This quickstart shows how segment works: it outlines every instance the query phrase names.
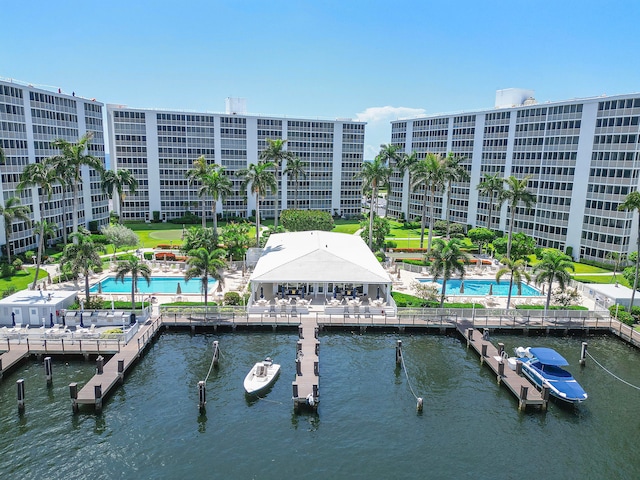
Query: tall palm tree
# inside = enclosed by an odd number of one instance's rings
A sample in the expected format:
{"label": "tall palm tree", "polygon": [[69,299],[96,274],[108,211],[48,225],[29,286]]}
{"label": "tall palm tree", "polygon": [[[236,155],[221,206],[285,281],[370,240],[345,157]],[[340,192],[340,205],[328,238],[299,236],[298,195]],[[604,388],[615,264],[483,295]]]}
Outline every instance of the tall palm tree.
{"label": "tall palm tree", "polygon": [[[389,144],[381,144],[379,154],[378,154],[390,169],[389,177],[391,176],[392,170],[397,163],[402,159],[403,155],[401,151],[401,147],[397,145]],[[386,217],[387,213],[388,203],[388,197],[385,205],[384,216]]]}
{"label": "tall palm tree", "polygon": [[517,285],[518,295],[522,295],[522,282],[525,278],[527,282],[531,281],[531,277],[525,268],[526,266],[525,259],[520,258],[520,259],[513,260],[506,256],[502,258],[501,262],[504,266],[497,271],[496,276],[496,280],[498,284],[501,278],[508,273],[510,276],[509,288],[506,308],[510,309],[510,302],[512,294],[512,288],[515,283]]}
{"label": "tall palm tree", "polygon": [[224,202],[227,196],[231,195],[233,191],[232,183],[228,177],[224,173],[225,167],[215,165],[211,165],[208,174],[202,178],[203,187],[208,195],[210,195],[213,199],[212,205],[213,221],[213,231],[216,236],[217,234],[217,204],[218,200]]}
{"label": "tall palm tree", "polygon": [[193,278],[200,278],[204,295],[204,302],[206,307],[208,300],[208,288],[209,278],[211,277],[217,281],[222,285],[224,284],[224,278],[223,271],[226,265],[224,258],[227,252],[223,249],[218,249],[210,251],[202,247],[189,251],[188,256],[187,263],[189,267],[184,277],[187,281]]}
{"label": "tall palm tree", "polygon": [[[98,158],[86,153],[89,144],[94,135],[90,131],[79,139],[77,143],[71,143],[63,139],[57,139],[52,142],[53,147],[59,149],[61,153],[53,157],[53,162],[57,165],[59,170],[63,170],[68,174],[72,191],[72,199],[73,205],[72,214],[73,232],[78,233],[78,186],[82,183],[81,168],[85,166],[92,168],[102,175],[104,171],[103,162]],[[77,240],[79,236],[73,237]]]}
{"label": "tall palm tree", "polygon": [[[193,161],[193,167],[185,173],[190,185],[196,183],[200,185],[198,192],[199,197],[204,197],[206,190],[204,187],[203,180],[210,172],[210,166],[207,162],[203,154],[202,156]],[[206,228],[206,198],[202,198],[202,227]]]}
{"label": "tall palm tree", "polygon": [[469,181],[470,176],[465,166],[460,163],[465,160],[465,157],[456,155],[451,152],[446,156],[444,163],[444,178],[446,185],[447,198],[445,210],[447,226],[447,232],[446,237],[450,238],[450,223],[449,216],[450,202],[452,191],[452,184],[455,182]]}
{"label": "tall palm tree", "polygon": [[246,191],[248,188],[256,197],[256,246],[259,246],[260,228],[260,198],[266,196],[267,192],[274,193],[277,191],[277,182],[275,174],[271,170],[275,165],[271,162],[261,162],[257,164],[250,164],[248,168],[239,170],[236,175],[242,179],[241,188]]}
{"label": "tall palm tree", "polygon": [[[483,180],[476,187],[480,194],[490,197],[490,206],[488,226],[489,229],[493,229],[493,212],[500,209],[504,201],[503,196],[505,180],[497,173],[495,174],[485,174]],[[497,227],[499,227],[499,220]]]}
{"label": "tall palm tree", "polygon": [[28,206],[21,205],[19,197],[11,197],[4,201],[4,205],[0,205],[0,215],[4,221],[4,226],[6,243],[7,261],[11,265],[11,243],[12,225],[17,221],[24,221],[28,226],[32,223],[29,215],[30,211]]}
{"label": "tall palm tree", "polygon": [[412,170],[415,164],[419,162],[419,159],[416,151],[413,151],[409,154],[403,154],[396,164],[396,168],[402,177],[408,172],[408,190],[407,209],[405,218],[408,223],[410,220],[410,205],[412,186]]}
{"label": "tall palm tree", "polygon": [[6,161],[6,156],[1,146],[0,148],[0,164],[4,164]]}
{"label": "tall palm tree", "polygon": [[463,243],[458,239],[451,239],[446,241],[442,239],[438,238],[434,240],[434,247],[430,255],[432,261],[430,269],[435,281],[441,278],[443,279],[440,302],[441,309],[444,304],[447,281],[455,276],[459,276],[463,280],[465,273],[465,268],[464,263],[468,256],[462,249]]}
{"label": "tall palm tree", "polygon": [[564,291],[567,283],[571,280],[571,275],[568,271],[574,271],[575,268],[571,257],[556,249],[548,249],[543,252],[541,260],[533,268],[533,273],[536,275],[535,280],[536,284],[544,282],[548,282],[548,289],[545,309],[548,309],[550,304],[553,282],[557,281],[561,291]]}
{"label": "tall palm tree", "polygon": [[426,225],[427,197],[427,192],[430,192],[429,225],[429,230],[427,248],[427,254],[431,251],[432,238],[434,221],[434,206],[436,193],[441,192],[444,186],[444,159],[438,154],[428,153],[425,157],[413,166],[412,177],[413,175],[413,188],[420,186],[424,187],[421,227],[420,248],[423,248],[424,242],[424,233]]}
{"label": "tall palm tree", "polygon": [[[275,168],[276,188],[276,192],[279,179],[279,168],[285,160],[292,160],[294,157],[293,153],[284,149],[288,140],[278,139],[271,139],[267,138],[267,147],[260,153],[259,158],[261,160],[272,163]],[[277,228],[278,223],[279,207],[281,191],[276,197],[275,205],[274,228]]]}
{"label": "tall palm tree", "polygon": [[102,267],[102,261],[99,252],[105,250],[102,246],[94,243],[88,231],[82,229],[80,232],[70,234],[74,242],[65,246],[60,262],[61,269],[69,268],[73,275],[84,274],[84,280],[85,298],[88,303],[90,297],[89,292],[89,277],[91,269],[97,267]]}
{"label": "tall palm tree", "polygon": [[307,164],[298,157],[295,156],[287,161],[287,166],[283,172],[285,174],[292,177],[294,179],[295,187],[295,208],[298,209],[298,198],[299,182],[299,178],[302,177],[303,179],[307,177],[306,170]]}
{"label": "tall palm tree", "polygon": [[56,233],[58,228],[56,222],[49,222],[44,219],[38,222],[35,222],[34,229],[38,231],[38,244],[36,262],[36,268],[34,281],[31,289],[35,289],[39,276],[39,272],[42,262],[42,254],[44,247],[45,241],[47,237],[53,237]]}
{"label": "tall palm tree", "polygon": [[640,192],[634,191],[627,195],[624,202],[618,206],[618,210],[632,211],[636,211],[639,217],[638,226],[637,240],[638,256],[636,254],[635,271],[632,294],[629,308],[630,312],[634,304],[635,294],[638,287],[638,276],[640,264]]}
{"label": "tall palm tree", "polygon": [[369,248],[372,249],[374,213],[377,209],[377,203],[378,189],[388,184],[389,177],[391,172],[389,167],[386,166],[386,162],[381,155],[377,155],[372,162],[363,162],[361,171],[356,176],[363,178],[363,187],[371,189],[370,213],[369,224]]}
{"label": "tall palm tree", "polygon": [[124,261],[118,262],[116,273],[116,281],[121,280],[124,284],[125,276],[131,274],[132,281],[131,294],[131,307],[133,311],[135,308],[135,294],[138,288],[138,279],[141,277],[145,279],[149,286],[151,279],[151,268],[137,257],[133,256]]}
{"label": "tall palm tree", "polygon": [[520,179],[512,175],[504,180],[508,188],[503,191],[501,199],[509,204],[511,211],[508,238],[507,251],[506,256],[510,257],[512,239],[515,216],[517,207],[520,202],[524,203],[525,207],[529,210],[536,202],[536,198],[534,194],[527,189],[527,184],[530,176]]}
{"label": "tall palm tree", "polygon": [[118,205],[119,223],[122,223],[122,213],[124,202],[126,195],[124,191],[125,187],[128,187],[129,193],[134,194],[138,186],[138,182],[129,169],[120,169],[116,171],[110,170],[105,171],[102,180],[102,189],[110,199],[113,199],[115,193],[117,193],[119,202]]}

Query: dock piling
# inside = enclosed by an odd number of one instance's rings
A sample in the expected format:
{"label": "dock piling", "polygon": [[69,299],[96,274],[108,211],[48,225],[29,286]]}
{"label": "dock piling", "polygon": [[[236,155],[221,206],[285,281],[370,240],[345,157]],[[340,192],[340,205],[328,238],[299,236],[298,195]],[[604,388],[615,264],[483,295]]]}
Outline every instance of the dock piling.
{"label": "dock piling", "polygon": [[24,379],[20,379],[16,382],[17,384],[17,399],[18,409],[19,413],[24,413],[25,407],[25,394]]}
{"label": "dock piling", "polygon": [[487,356],[487,344],[485,343],[484,342],[481,346],[481,352],[480,359],[482,365],[484,362],[484,360]]}
{"label": "dock piling", "polygon": [[302,339],[304,339],[303,331],[303,327],[304,326],[300,325],[298,327],[299,338]]}
{"label": "dock piling", "polygon": [[581,347],[581,351],[580,358],[579,362],[581,366],[585,366],[586,362],[587,344],[587,342],[582,342]]}
{"label": "dock piling", "polygon": [[516,362],[516,374],[521,376],[522,374],[522,361],[518,360]]}
{"label": "dock piling", "polygon": [[96,412],[101,412],[102,410],[102,386],[101,384],[99,385],[95,385],[94,388],[95,404],[95,408]]}
{"label": "dock piling", "polygon": [[528,390],[529,386],[521,385],[520,390],[519,405],[519,409],[523,411],[526,407],[527,402]]}
{"label": "dock piling", "polygon": [[544,404],[543,402],[542,410],[546,410],[548,405],[550,393],[550,389],[549,385],[545,382],[542,387],[541,394]]}
{"label": "dock piling", "polygon": [[101,355],[99,355],[96,360],[96,370],[98,375],[104,374],[103,373],[104,361],[104,357]]}
{"label": "dock piling", "polygon": [[498,344],[498,355],[502,356],[503,352],[505,351],[504,348],[504,343],[500,342]]}
{"label": "dock piling", "polygon": [[50,357],[45,357],[44,360],[45,375],[47,386],[51,386],[52,384],[52,358]]}
{"label": "dock piling", "polygon": [[501,359],[498,363],[498,371],[497,380],[498,384],[500,384],[504,375],[504,361]]}
{"label": "dock piling", "polygon": [[124,381],[124,359],[118,359],[117,370],[118,377],[118,381],[122,384]]}
{"label": "dock piling", "polygon": [[79,406],[77,401],[78,395],[78,384],[74,382],[69,384],[70,398],[71,396],[72,411],[76,414],[79,410]]}
{"label": "dock piling", "polygon": [[396,349],[396,364],[399,365],[401,364],[402,360],[402,340],[397,340]]}
{"label": "dock piling", "polygon": [[218,366],[220,353],[219,348],[219,343],[217,340],[213,342],[214,353],[213,356],[213,364],[214,366]]}
{"label": "dock piling", "polygon": [[0,379],[2,379],[3,375],[2,363],[2,359],[0,357]]}
{"label": "dock piling", "polygon": [[423,410],[423,399],[422,397],[418,397],[417,402],[417,407],[416,405],[417,411],[417,412],[421,413]]}
{"label": "dock piling", "polygon": [[198,382],[199,403],[198,405],[201,412],[205,409],[206,403],[206,384],[203,380]]}

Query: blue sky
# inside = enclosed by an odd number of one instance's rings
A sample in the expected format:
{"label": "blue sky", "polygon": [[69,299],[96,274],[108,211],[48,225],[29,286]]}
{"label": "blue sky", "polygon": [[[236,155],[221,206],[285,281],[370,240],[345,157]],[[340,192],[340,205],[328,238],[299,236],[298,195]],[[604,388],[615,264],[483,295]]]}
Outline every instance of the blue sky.
{"label": "blue sky", "polygon": [[0,76],[57,88],[106,103],[125,104],[134,107],[223,112],[226,96],[247,98],[248,113],[318,118],[351,118],[368,121],[365,158],[372,159],[381,144],[390,142],[390,120],[409,116],[493,107],[496,89],[515,87],[533,89],[539,102],[640,91],[638,64],[640,3],[635,0],[615,1],[535,0],[385,1],[286,1],[273,0],[147,1],[36,0],[29,3],[2,1],[2,27],[0,31]]}

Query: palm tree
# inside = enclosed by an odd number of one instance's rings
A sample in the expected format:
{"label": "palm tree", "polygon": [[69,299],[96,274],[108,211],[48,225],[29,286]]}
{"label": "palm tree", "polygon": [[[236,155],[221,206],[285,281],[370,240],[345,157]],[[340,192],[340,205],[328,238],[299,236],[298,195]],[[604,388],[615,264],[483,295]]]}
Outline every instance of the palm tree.
{"label": "palm tree", "polygon": [[[390,169],[389,177],[392,174],[391,169],[402,159],[404,155],[401,151],[401,147],[397,145],[389,144],[380,144],[380,150],[379,155],[383,161]],[[385,205],[384,216],[386,217],[387,213],[388,203],[388,197]]]}
{"label": "palm tree", "polygon": [[[500,209],[504,201],[503,196],[505,180],[498,173],[494,174],[485,174],[483,180],[477,186],[477,190],[483,195],[491,197],[491,202],[489,215],[488,228],[493,230],[493,212]],[[499,221],[498,226],[499,228]]]}
{"label": "palm tree", "polygon": [[446,157],[444,161],[444,178],[446,185],[447,198],[445,210],[447,225],[447,232],[446,237],[449,238],[450,234],[449,208],[452,190],[452,184],[455,182],[469,181],[470,176],[465,166],[461,165],[461,162],[466,158],[453,154],[451,151]]}
{"label": "palm tree", "polygon": [[256,246],[259,246],[260,228],[260,198],[266,196],[268,191],[273,194],[277,191],[277,182],[275,174],[270,169],[275,165],[271,162],[261,162],[257,164],[250,164],[248,168],[239,170],[236,175],[242,178],[241,188],[246,191],[248,188],[256,197]]}
{"label": "palm tree", "polygon": [[208,174],[203,177],[202,180],[204,191],[213,198],[212,206],[213,218],[213,230],[215,235],[217,235],[217,204],[218,200],[224,202],[227,196],[231,195],[233,191],[232,183],[224,173],[225,168],[217,165],[211,165]]}
{"label": "palm tree", "polygon": [[298,157],[295,156],[287,161],[287,166],[283,172],[285,175],[293,177],[295,184],[295,208],[298,209],[298,200],[299,178],[302,177],[303,179],[307,177],[306,171],[305,171],[307,164]]}
{"label": "palm tree", "polygon": [[441,278],[443,279],[440,302],[440,309],[444,304],[447,281],[457,275],[463,280],[465,273],[464,261],[469,257],[466,253],[462,251],[462,242],[458,239],[451,239],[447,241],[439,238],[434,240],[434,247],[431,253],[432,262],[430,268],[431,273],[435,281]]}
{"label": "palm tree", "polygon": [[[71,186],[73,207],[72,214],[73,232],[78,233],[78,186],[82,183],[81,168],[85,166],[92,168],[102,175],[104,171],[104,167],[102,161],[98,158],[88,154],[85,152],[93,136],[92,132],[88,132],[79,139],[77,143],[71,143],[63,139],[57,139],[52,142],[52,146],[60,150],[61,154],[54,156],[53,161],[57,166],[59,170],[65,171],[68,175],[68,179]],[[77,240],[79,236],[73,237]]]}
{"label": "palm tree", "polygon": [[510,274],[509,288],[506,308],[509,309],[512,292],[512,288],[515,282],[517,286],[519,296],[522,294],[522,285],[523,277],[527,282],[531,281],[531,276],[525,269],[526,266],[525,259],[512,260],[507,256],[502,258],[501,262],[504,266],[496,272],[496,280],[498,284],[503,276],[508,273]]}
{"label": "palm tree", "polygon": [[30,211],[28,206],[21,205],[19,197],[11,197],[4,201],[4,205],[0,205],[0,214],[4,221],[5,236],[6,242],[7,260],[8,264],[11,264],[11,244],[10,240],[12,232],[12,225],[17,221],[23,221],[28,225],[32,224],[29,215]]}
{"label": "palm tree", "polygon": [[44,247],[45,241],[47,237],[53,237],[57,231],[57,224],[54,222],[49,222],[44,219],[38,222],[35,222],[34,229],[38,231],[38,245],[36,261],[36,268],[34,281],[31,289],[35,289],[38,280],[40,267],[42,262],[42,254]]}
{"label": "palm tree", "polygon": [[[275,168],[276,188],[276,192],[279,179],[279,169],[281,164],[286,160],[292,160],[294,157],[293,153],[285,150],[284,149],[288,140],[276,139],[275,140],[267,138],[267,147],[260,153],[259,158],[261,160],[272,163]],[[277,228],[278,222],[280,195],[280,193],[276,196],[275,205],[274,228]]]}
{"label": "palm tree", "polygon": [[411,173],[413,168],[415,164],[419,162],[419,159],[416,151],[413,151],[409,154],[403,154],[396,164],[396,168],[402,177],[406,173],[408,173],[408,180],[407,184],[409,187],[407,203],[406,220],[408,223],[410,220],[410,205],[412,186],[412,182]]}
{"label": "palm tree", "polygon": [[428,153],[424,158],[414,165],[412,173],[413,179],[413,188],[420,186],[424,187],[422,212],[420,248],[423,248],[424,242],[424,231],[426,226],[427,196],[427,191],[430,191],[429,226],[427,253],[431,252],[431,248],[434,219],[434,205],[436,193],[444,188],[444,159],[438,154]]}
{"label": "palm tree", "polygon": [[0,164],[4,164],[6,161],[6,157],[3,149],[0,146]]}
{"label": "palm tree", "polygon": [[208,290],[209,276],[218,281],[222,286],[224,283],[224,278],[223,271],[226,265],[224,258],[227,252],[223,249],[218,249],[210,251],[202,247],[189,251],[188,256],[187,263],[189,267],[184,276],[186,281],[195,278],[200,278],[204,295],[204,302],[206,307],[208,300]]}
{"label": "palm tree", "polygon": [[553,282],[557,281],[561,291],[564,291],[567,283],[571,280],[571,275],[568,271],[574,271],[575,268],[571,258],[567,255],[556,249],[548,249],[543,252],[541,261],[533,267],[533,273],[536,275],[535,280],[536,284],[544,282],[548,282],[548,289],[545,309],[548,309],[550,304]]}
{"label": "palm tree", "polygon": [[374,213],[377,209],[377,201],[378,189],[383,186],[387,185],[391,171],[389,167],[386,166],[386,162],[381,155],[377,155],[372,162],[363,162],[362,171],[355,175],[363,178],[363,188],[371,188],[370,214],[369,225],[369,248],[372,248]]}
{"label": "palm tree", "polygon": [[616,286],[618,284],[617,279],[617,271],[620,266],[622,262],[624,262],[626,258],[625,254],[617,252],[610,252],[606,254],[605,258],[612,260],[614,265],[613,278],[616,282]]}
{"label": "palm tree", "polygon": [[633,308],[636,291],[638,287],[638,276],[640,264],[640,192],[634,191],[627,195],[624,202],[618,206],[618,210],[635,211],[639,214],[637,239],[638,255],[636,255],[635,270],[633,286],[629,308],[629,312]]}
{"label": "palm tree", "polygon": [[140,276],[145,279],[149,286],[151,279],[151,270],[148,265],[135,256],[131,256],[125,261],[119,261],[116,271],[116,281],[121,280],[124,284],[125,277],[127,274],[131,274],[132,281],[131,294],[131,307],[133,311],[135,308],[135,294],[137,291],[138,280]]}
{"label": "palm tree", "polygon": [[138,186],[138,182],[129,169],[120,169],[116,171],[111,170],[105,171],[102,180],[102,189],[110,199],[113,199],[115,193],[117,193],[119,202],[118,209],[119,219],[119,223],[122,223],[122,213],[124,202],[126,195],[124,192],[125,187],[128,187],[129,193],[134,194]]}
{"label": "palm tree", "polygon": [[[193,161],[193,168],[186,172],[186,176],[189,181],[189,184],[197,183],[201,184],[198,192],[199,197],[202,197],[206,194],[206,189],[204,188],[203,179],[210,173],[210,166],[207,162],[203,154],[202,156]],[[202,227],[206,228],[206,199],[203,197],[202,203]]]}
{"label": "palm tree", "polygon": [[104,251],[102,246],[94,243],[88,231],[83,229],[76,233],[72,233],[73,243],[67,244],[64,249],[60,262],[61,270],[68,266],[73,275],[83,274],[85,286],[85,298],[88,303],[89,299],[89,276],[92,268],[101,267],[102,263],[99,251]]}
{"label": "palm tree", "polygon": [[510,220],[508,238],[507,251],[506,256],[510,257],[512,238],[516,209],[520,202],[524,203],[525,207],[529,210],[536,202],[536,196],[527,189],[527,184],[530,176],[520,179],[512,175],[504,180],[508,188],[503,191],[501,199],[509,204],[511,213]]}

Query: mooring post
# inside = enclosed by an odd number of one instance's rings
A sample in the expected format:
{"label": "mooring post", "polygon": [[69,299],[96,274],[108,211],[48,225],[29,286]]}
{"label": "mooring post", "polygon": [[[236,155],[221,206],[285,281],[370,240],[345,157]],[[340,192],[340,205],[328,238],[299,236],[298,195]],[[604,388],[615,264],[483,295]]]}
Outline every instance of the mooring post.
{"label": "mooring post", "polygon": [[582,342],[581,346],[581,350],[580,359],[579,361],[580,365],[585,366],[586,362],[587,344],[587,342]]}
{"label": "mooring post", "polygon": [[319,376],[319,362],[315,361],[314,364],[314,374],[315,376]]}
{"label": "mooring post", "polygon": [[18,409],[19,413],[24,413],[25,407],[25,394],[24,379],[19,379],[17,382],[17,397]]}
{"label": "mooring post", "polygon": [[124,381],[124,359],[118,359],[117,368],[118,380],[121,385]]}
{"label": "mooring post", "polygon": [[402,363],[402,340],[397,340],[396,351],[396,364],[399,365]]}
{"label": "mooring post", "polygon": [[518,360],[516,362],[516,370],[515,370],[518,375],[522,375],[522,361]]}
{"label": "mooring post", "polygon": [[498,344],[498,353],[501,357],[504,351],[504,343],[500,342]]}
{"label": "mooring post", "polygon": [[317,325],[315,328],[314,326],[314,337],[317,339],[318,338],[319,328]]}
{"label": "mooring post", "polygon": [[467,348],[469,348],[471,343],[473,339],[473,330],[472,328],[468,328],[467,331]]}
{"label": "mooring post", "polygon": [[528,392],[528,387],[523,385],[521,385],[520,392],[519,405],[519,409],[523,411],[526,407]]}
{"label": "mooring post", "polygon": [[45,357],[44,361],[45,375],[47,386],[51,386],[52,384],[52,361],[51,357]]}
{"label": "mooring post", "polygon": [[417,400],[417,404],[416,409],[417,407],[417,412],[421,413],[423,410],[423,399],[422,397],[418,397]]}
{"label": "mooring post", "polygon": [[303,333],[303,327],[304,326],[300,325],[298,327],[299,338],[302,339],[304,338]]}
{"label": "mooring post", "polygon": [[3,375],[2,363],[2,359],[0,357],[0,379],[2,379]]}
{"label": "mooring post", "polygon": [[96,370],[98,375],[103,374],[104,361],[104,357],[103,357],[100,355],[99,355],[96,360]]}
{"label": "mooring post", "polygon": [[296,373],[299,377],[300,376],[302,375],[301,366],[301,360],[302,359],[298,358],[296,360]]}
{"label": "mooring post", "polygon": [[213,364],[214,366],[218,366],[219,360],[219,354],[220,356],[219,347],[219,343],[216,339],[216,341],[213,341],[214,354],[213,355]]}
{"label": "mooring post", "polygon": [[79,411],[79,407],[77,402],[78,388],[78,384],[74,382],[69,384],[70,397],[71,397],[72,410],[75,414]]}
{"label": "mooring post", "polygon": [[481,348],[481,357],[480,355],[481,360],[481,364],[483,364],[484,360],[487,355],[487,345],[486,343],[482,343]]}
{"label": "mooring post", "polygon": [[298,398],[298,387],[297,383],[293,382],[292,385],[293,394],[293,398],[294,400]]}
{"label": "mooring post", "polygon": [[542,387],[541,394],[543,402],[542,409],[543,410],[547,410],[549,399],[550,393],[550,389],[549,384],[545,382]]}
{"label": "mooring post", "polygon": [[302,352],[302,341],[300,340],[298,340],[296,346],[296,356],[300,355],[299,354],[299,352]]}
{"label": "mooring post", "polygon": [[206,404],[206,384],[203,380],[198,382],[199,404],[198,403],[200,412],[201,411],[205,408]]}
{"label": "mooring post", "polygon": [[318,356],[319,354],[319,347],[320,343],[318,342],[316,342],[315,345],[315,355]]}
{"label": "mooring post", "polygon": [[95,408],[96,412],[101,412],[102,410],[102,391],[101,384],[99,385],[95,385],[94,388],[95,404]]}
{"label": "mooring post", "polygon": [[497,382],[500,384],[504,375],[504,361],[501,359],[498,363],[498,369]]}
{"label": "mooring post", "polygon": [[312,391],[314,399],[315,400],[317,400],[318,396],[319,396],[318,391],[318,386],[319,385],[315,384],[313,385],[312,386]]}

